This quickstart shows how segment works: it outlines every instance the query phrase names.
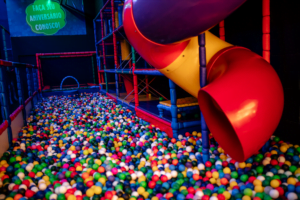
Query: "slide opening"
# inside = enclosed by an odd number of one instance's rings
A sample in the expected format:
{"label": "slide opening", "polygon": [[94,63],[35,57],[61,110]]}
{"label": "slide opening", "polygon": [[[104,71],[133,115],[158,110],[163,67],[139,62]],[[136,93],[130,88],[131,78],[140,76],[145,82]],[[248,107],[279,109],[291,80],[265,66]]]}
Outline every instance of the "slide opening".
{"label": "slide opening", "polygon": [[198,100],[201,112],[202,112],[208,127],[211,132],[216,140],[225,151],[225,153],[229,154],[232,158],[238,161],[243,161],[245,157],[242,145],[240,141],[236,132],[225,114],[218,104],[210,94],[203,90],[200,90],[198,94]]}

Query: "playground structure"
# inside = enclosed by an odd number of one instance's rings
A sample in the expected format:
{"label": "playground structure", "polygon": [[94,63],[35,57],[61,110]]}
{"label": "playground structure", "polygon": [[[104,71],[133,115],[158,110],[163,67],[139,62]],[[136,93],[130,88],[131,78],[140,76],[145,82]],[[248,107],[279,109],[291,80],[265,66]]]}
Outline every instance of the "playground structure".
{"label": "playground structure", "polygon": [[[177,33],[170,41],[165,41],[163,45],[145,39],[134,20],[132,1],[125,1],[126,8],[122,14],[124,5],[121,1],[107,0],[94,20],[96,52],[81,52],[40,54],[36,54],[39,92],[54,91],[61,87],[49,88],[43,84],[43,77],[40,59],[56,57],[72,57],[91,56],[96,53],[98,79],[100,90],[115,101],[127,106],[136,112],[137,116],[159,127],[171,137],[175,137],[191,129],[196,130],[201,130],[203,137],[203,155],[208,156],[208,131],[204,118],[216,138],[229,154],[237,160],[244,160],[260,148],[274,131],[281,115],[283,102],[281,85],[277,76],[267,63],[246,49],[233,46],[225,41],[224,20],[220,24],[220,39],[205,30],[212,25],[210,24],[188,32],[193,35],[205,31],[202,35],[195,36],[188,40],[174,44],[167,44],[187,38]],[[257,59],[256,65],[266,70],[259,75],[262,81],[255,83],[258,90],[253,91],[254,84],[246,85],[251,79],[251,72],[257,76],[260,72],[254,70],[248,72],[248,79],[240,73],[228,75],[235,80],[241,78],[245,81],[241,85],[249,88],[237,101],[224,100],[224,105],[219,101],[224,98],[214,84],[222,80],[221,74],[228,69],[243,65],[245,70],[251,68],[243,64],[245,59]],[[256,100],[244,105],[244,114],[238,114],[251,117],[247,120],[252,119],[250,113],[255,113],[259,102],[264,102],[264,110],[257,112],[258,128],[260,119],[264,118],[265,113],[273,113],[264,127],[257,134],[263,133],[264,137],[259,137],[261,141],[247,142],[252,140],[247,136],[241,138],[240,132],[246,131],[242,129],[237,130],[229,113],[236,109],[236,104],[244,104],[244,98]],[[201,117],[190,120],[180,120],[180,112],[195,110],[196,103],[177,104],[183,99],[177,99],[176,84],[196,98],[202,110]],[[268,62],[269,56],[269,12],[268,1],[264,1],[263,18],[264,23],[263,34],[263,56]],[[168,81],[170,94],[170,101],[166,96],[150,85],[157,78],[163,78],[164,73],[169,79]],[[213,23],[217,23],[241,4],[243,1],[235,1],[234,6],[228,8],[227,13],[212,20]],[[221,84],[227,88],[234,88],[235,82],[226,81]],[[224,59],[231,63],[238,62],[224,68],[217,67],[223,65]],[[95,89],[96,81],[80,89]],[[270,88],[270,83],[274,89],[267,96],[262,93]],[[233,153],[237,149],[231,147],[236,145],[242,154]],[[272,99],[279,100],[273,104],[265,105]],[[240,89],[236,86],[236,90],[232,90],[231,97]],[[239,60],[234,59],[238,53],[243,59]],[[247,128],[249,135],[255,130]],[[220,128],[214,128],[216,123],[220,124]],[[158,41],[162,38],[149,38]],[[96,73],[93,73],[93,79],[96,80]],[[76,88],[77,84],[67,87]],[[122,16],[123,14],[125,21],[123,25]],[[183,64],[190,68],[182,68]],[[281,91],[275,95],[273,91]],[[209,84],[206,87],[206,77]],[[262,79],[269,80],[268,84]],[[145,9],[148,5],[142,5]],[[229,79],[223,76],[224,80]]]}
{"label": "playground structure", "polygon": [[[163,3],[159,2],[126,1],[124,6],[120,1],[108,0],[104,4],[94,21],[96,50],[97,54],[97,64],[106,84],[103,91],[117,102],[123,103],[135,110],[138,116],[159,126],[172,137],[178,137],[178,130],[184,131],[189,127],[197,127],[201,124],[201,131],[204,136],[203,140],[208,142],[208,131],[204,119],[205,117],[209,127],[218,141],[232,157],[238,160],[244,160],[261,148],[273,133],[279,122],[283,108],[283,90],[279,79],[272,67],[260,58],[244,48],[234,47],[225,41],[225,27],[223,19],[244,2],[236,0],[226,6],[225,11],[220,14],[212,16],[204,23],[200,20],[195,22],[187,17],[186,22],[192,27],[183,32],[174,31],[182,24],[174,21],[171,14],[163,15]],[[139,99],[144,99],[140,95],[142,91],[149,90],[149,76],[160,76],[163,74],[169,78],[170,100],[167,104],[161,103],[157,105],[159,112],[155,114],[149,110],[141,107]],[[196,107],[190,106],[183,107],[177,104],[175,85],[176,84],[198,99],[199,105],[202,110],[201,119],[180,123],[177,118],[182,109],[192,110]],[[266,61],[270,62],[270,24],[269,1],[263,1],[263,56]],[[244,106],[246,119],[256,125],[255,131],[248,128],[242,129],[238,128],[242,123],[236,116],[229,117],[229,113],[238,112],[236,104]],[[233,86],[237,83],[228,81],[229,77],[233,80],[245,79],[240,84],[246,89],[240,100],[232,101],[231,99],[240,88]],[[219,93],[218,86],[213,87],[213,82],[221,77],[223,73],[228,75],[224,78],[224,88],[231,88],[231,94]],[[171,13],[184,13],[189,6],[189,2],[176,4],[172,9]],[[220,39],[210,33],[207,29],[219,22]],[[269,113],[273,113],[264,129],[258,130],[260,126],[258,122]],[[233,66],[244,66],[245,72],[233,73],[224,73]],[[255,132],[261,141],[253,140],[249,137],[240,136],[240,133],[249,130],[249,135]],[[247,60],[257,59],[256,65],[261,68],[248,71],[251,67],[246,65]],[[250,83],[253,76],[260,76],[261,78],[256,87]],[[208,10],[200,14],[195,9],[193,17],[198,16],[199,19],[207,15]],[[138,88],[139,75],[145,75],[145,81],[141,80],[145,87]],[[171,111],[171,120],[165,119],[162,110]],[[161,23],[151,23],[146,25],[144,20],[153,21],[159,18],[164,18]],[[142,58],[145,67],[141,68],[135,63]],[[120,87],[119,82],[123,78],[126,89]],[[115,83],[114,91],[109,89],[109,83]],[[222,67],[225,60],[230,63],[237,63]],[[216,12],[222,8],[218,6],[209,12]],[[245,103],[244,99],[256,99],[252,102]],[[238,61],[234,55],[238,55],[244,58]],[[269,94],[263,95],[263,91],[269,90],[272,88]],[[268,104],[273,98],[278,100],[272,104]],[[257,111],[258,102],[263,109]],[[203,146],[206,148],[210,145],[204,141]],[[119,13],[125,5],[124,13]],[[121,15],[124,15],[124,22],[121,21]],[[215,128],[216,124],[220,124],[220,128]],[[107,51],[114,55],[107,56]],[[198,36],[198,32],[206,31]],[[206,87],[206,79],[210,84]],[[131,44],[131,51],[127,48]],[[122,66],[125,60],[127,65]],[[223,96],[229,97],[226,101]],[[238,148],[241,154],[236,153]],[[143,17],[147,12],[147,18]],[[252,112],[257,114],[248,115]],[[156,30],[154,35],[152,30]],[[112,76],[113,81],[109,81]],[[130,102],[134,100],[134,105]]]}
{"label": "playground structure", "polygon": [[[190,119],[186,120],[178,114],[184,110],[184,114],[194,111],[199,115],[199,108],[192,107],[187,104],[183,104],[180,108],[176,106],[177,97],[175,85],[173,82],[163,77],[163,74],[147,63],[135,50],[130,44],[125,33],[122,19],[123,1],[110,0],[105,2],[99,13],[94,20],[94,26],[97,62],[99,68],[99,72],[101,91],[117,102],[125,105],[135,111],[137,115],[143,119],[148,121],[153,124],[158,126],[171,137],[178,137],[178,133],[182,134],[189,130],[200,130],[200,121],[199,116],[195,118],[191,117]],[[161,92],[151,84],[158,78],[163,79],[169,85],[169,94]],[[158,102],[169,101],[169,105],[163,105]],[[170,95],[170,100],[166,97]],[[125,84],[120,84],[121,81]]]}

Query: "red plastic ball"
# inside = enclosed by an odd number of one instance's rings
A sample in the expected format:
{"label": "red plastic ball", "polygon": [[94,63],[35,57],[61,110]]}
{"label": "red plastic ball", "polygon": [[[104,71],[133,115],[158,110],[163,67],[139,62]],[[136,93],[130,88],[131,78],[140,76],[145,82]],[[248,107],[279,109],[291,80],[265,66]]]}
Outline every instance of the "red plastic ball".
{"label": "red plastic ball", "polygon": [[270,164],[274,166],[277,165],[278,165],[278,161],[274,159],[272,160],[271,160]]}
{"label": "red plastic ball", "polygon": [[195,194],[195,189],[192,187],[190,187],[187,189],[188,193],[193,194]]}
{"label": "red plastic ball", "polygon": [[27,198],[30,198],[34,196],[35,192],[34,192],[31,190],[26,190],[25,195]]}
{"label": "red plastic ball", "polygon": [[153,181],[157,182],[159,179],[160,178],[156,175],[153,175],[152,178]]}
{"label": "red plastic ball", "polygon": [[223,161],[222,164],[223,167],[227,167],[228,166],[228,162],[227,161]]}
{"label": "red plastic ball", "polygon": [[152,189],[154,189],[156,185],[157,184],[153,181],[151,181],[148,183],[148,187]]}
{"label": "red plastic ball", "polygon": [[193,177],[194,180],[197,181],[201,178],[200,177],[198,174],[194,174]]}
{"label": "red plastic ball", "polygon": [[29,177],[34,178],[35,177],[35,173],[33,172],[29,172],[28,175]]}
{"label": "red plastic ball", "polygon": [[203,195],[202,198],[202,200],[209,200],[211,198],[207,195]]}
{"label": "red plastic ball", "polygon": [[105,199],[111,199],[113,196],[112,192],[108,191],[105,193]]}
{"label": "red plastic ball", "polygon": [[218,194],[217,196],[218,200],[225,200],[226,199],[224,195],[222,194]]}
{"label": "red plastic ball", "polygon": [[258,197],[254,197],[253,200],[260,200],[262,199]]}
{"label": "red plastic ball", "polygon": [[284,195],[284,189],[281,187],[277,187],[276,189],[279,193],[280,196]]}
{"label": "red plastic ball", "polygon": [[18,185],[14,185],[13,188],[13,190],[18,190],[20,186]]}
{"label": "red plastic ball", "polygon": [[28,188],[30,185],[30,181],[29,180],[26,180],[22,181],[22,184],[26,185]]}
{"label": "red plastic ball", "polygon": [[76,195],[76,200],[83,200],[83,197],[78,195],[77,197]]}
{"label": "red plastic ball", "polygon": [[248,182],[253,183],[254,180],[256,180],[256,177],[252,176],[250,176],[248,180]]}
{"label": "red plastic ball", "polygon": [[163,182],[167,182],[168,181],[168,177],[166,175],[162,175],[161,178],[162,183]]}
{"label": "red plastic ball", "polygon": [[226,178],[222,178],[221,181],[222,186],[223,185],[227,185],[228,184],[228,180]]}
{"label": "red plastic ball", "polygon": [[212,165],[213,164],[209,161],[208,160],[205,164],[206,167],[211,167]]}

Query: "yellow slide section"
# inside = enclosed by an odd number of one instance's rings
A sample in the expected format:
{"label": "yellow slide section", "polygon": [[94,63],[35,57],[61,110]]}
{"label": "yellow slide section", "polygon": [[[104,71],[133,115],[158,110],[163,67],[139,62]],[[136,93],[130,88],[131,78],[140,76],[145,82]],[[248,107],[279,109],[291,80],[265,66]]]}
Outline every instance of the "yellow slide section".
{"label": "yellow slide section", "polygon": [[[200,87],[199,80],[199,53],[198,36],[191,38],[189,43],[185,50],[181,54],[176,60],[167,67],[159,70],[162,73],[177,84],[179,86],[189,93],[193,96],[197,98]],[[232,45],[220,39],[208,31],[205,32],[206,40],[206,58],[207,62],[220,50]]]}

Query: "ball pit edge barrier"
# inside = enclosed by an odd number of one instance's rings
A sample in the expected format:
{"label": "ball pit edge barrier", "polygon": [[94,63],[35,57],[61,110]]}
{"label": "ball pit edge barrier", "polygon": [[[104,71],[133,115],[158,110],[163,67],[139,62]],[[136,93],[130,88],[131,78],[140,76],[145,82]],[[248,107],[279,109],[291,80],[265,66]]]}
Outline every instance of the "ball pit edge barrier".
{"label": "ball pit edge barrier", "polygon": [[[27,123],[26,119],[28,118],[30,112],[26,112],[30,110],[38,100],[39,97],[38,92],[38,86],[37,67],[33,65],[29,64],[8,61],[4,60],[0,60],[0,109],[1,113],[0,130],[0,156],[11,146],[13,138],[17,138],[18,134],[22,127],[26,125]],[[13,81],[11,77],[16,77],[17,99],[13,102],[9,101],[9,95],[11,95],[9,89],[9,85]],[[29,94],[23,94],[26,90]],[[25,96],[29,97],[25,100]]]}

